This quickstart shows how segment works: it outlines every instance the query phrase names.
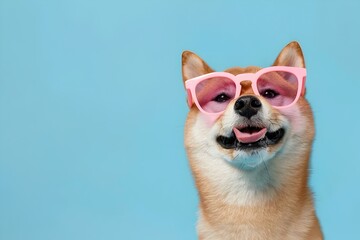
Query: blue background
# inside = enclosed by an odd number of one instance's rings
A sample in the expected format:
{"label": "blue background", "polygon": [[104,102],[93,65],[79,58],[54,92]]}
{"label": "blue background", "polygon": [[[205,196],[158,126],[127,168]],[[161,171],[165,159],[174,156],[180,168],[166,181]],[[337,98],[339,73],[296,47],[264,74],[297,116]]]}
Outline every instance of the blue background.
{"label": "blue background", "polygon": [[195,227],[197,206],[197,197],[183,147],[183,130],[187,109],[181,77],[181,51],[188,49],[196,52],[218,71],[236,65],[243,66],[250,65],[269,66],[287,43],[295,39],[302,44],[308,69],[307,96],[312,105],[316,119],[317,134],[313,152],[311,184],[316,195],[316,207],[327,239],[360,239],[358,217],[360,213],[359,94],[360,19],[359,15],[360,1],[194,1],[190,0],[172,1],[59,0],[55,1],[0,0],[0,240],[47,239],[196,239]]}

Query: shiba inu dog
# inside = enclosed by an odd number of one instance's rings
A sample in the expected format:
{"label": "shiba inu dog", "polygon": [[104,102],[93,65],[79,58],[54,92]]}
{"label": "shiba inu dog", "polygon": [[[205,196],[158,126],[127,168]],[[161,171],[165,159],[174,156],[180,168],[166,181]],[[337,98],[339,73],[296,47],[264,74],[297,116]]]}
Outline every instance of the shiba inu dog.
{"label": "shiba inu dog", "polygon": [[290,42],[280,53],[272,66],[267,68],[251,67],[234,67],[221,72],[215,72],[196,54],[185,50],[182,55],[182,73],[190,109],[185,126],[185,145],[191,168],[199,195],[199,218],[197,228],[200,240],[259,239],[323,239],[320,225],[315,212],[312,194],[308,185],[309,169],[309,162],[314,134],[314,122],[311,108],[304,96],[306,75],[305,64],[302,50],[297,42]]}

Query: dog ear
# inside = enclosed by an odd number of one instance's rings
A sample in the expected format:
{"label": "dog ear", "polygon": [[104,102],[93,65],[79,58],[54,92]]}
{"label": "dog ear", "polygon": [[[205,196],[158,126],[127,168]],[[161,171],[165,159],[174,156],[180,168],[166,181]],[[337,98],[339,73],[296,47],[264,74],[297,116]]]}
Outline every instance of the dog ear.
{"label": "dog ear", "polygon": [[303,54],[300,46],[298,42],[294,41],[293,41],[283,48],[282,50],[275,61],[273,65],[276,66],[281,66],[300,67],[305,68],[305,63]]}
{"label": "dog ear", "polygon": [[183,80],[184,82],[189,79],[202,75],[212,72],[214,72],[206,63],[205,61],[204,61],[198,56],[194,53],[189,51],[184,51],[182,54],[182,72]]}

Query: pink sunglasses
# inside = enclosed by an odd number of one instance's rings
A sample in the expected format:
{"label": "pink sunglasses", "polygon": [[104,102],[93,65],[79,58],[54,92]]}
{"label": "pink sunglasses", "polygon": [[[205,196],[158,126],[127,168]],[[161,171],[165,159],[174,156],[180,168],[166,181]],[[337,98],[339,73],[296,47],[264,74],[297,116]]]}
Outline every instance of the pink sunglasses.
{"label": "pink sunglasses", "polygon": [[213,72],[190,79],[185,82],[185,87],[188,94],[188,104],[190,107],[195,103],[199,110],[204,113],[213,117],[218,117],[223,113],[230,102],[234,99],[239,97],[241,92],[241,82],[246,81],[250,81],[255,94],[264,98],[273,106],[278,109],[290,107],[298,101],[299,97],[304,95],[305,89],[306,69],[304,68],[281,66],[273,66],[262,69],[255,73],[247,73],[236,75],[225,72]]}

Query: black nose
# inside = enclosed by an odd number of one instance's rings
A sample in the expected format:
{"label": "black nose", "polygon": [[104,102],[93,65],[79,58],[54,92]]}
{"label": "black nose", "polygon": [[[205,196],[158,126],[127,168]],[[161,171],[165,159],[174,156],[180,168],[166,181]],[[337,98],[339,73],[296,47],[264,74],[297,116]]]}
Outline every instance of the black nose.
{"label": "black nose", "polygon": [[240,114],[240,115],[248,118],[249,119],[254,115],[258,114],[257,113],[260,109],[262,105],[260,100],[257,98],[253,96],[242,96],[235,102],[234,109],[236,113]]}

